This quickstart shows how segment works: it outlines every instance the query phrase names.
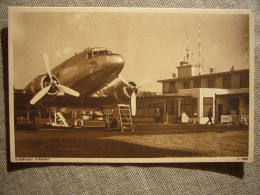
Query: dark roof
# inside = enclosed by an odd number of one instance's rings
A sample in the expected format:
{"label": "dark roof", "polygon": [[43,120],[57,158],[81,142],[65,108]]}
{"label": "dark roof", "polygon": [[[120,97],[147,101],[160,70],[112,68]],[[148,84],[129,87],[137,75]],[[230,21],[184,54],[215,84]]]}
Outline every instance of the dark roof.
{"label": "dark roof", "polygon": [[179,80],[193,79],[200,78],[208,77],[217,76],[226,75],[239,73],[243,72],[241,73],[245,72],[246,73],[248,72],[249,74],[249,69],[244,69],[240,70],[230,71],[225,72],[213,73],[200,75],[194,76],[185,77],[177,78],[165,79],[159,80],[156,82],[158,82],[174,81]]}
{"label": "dark roof", "polygon": [[138,99],[159,99],[172,98],[170,99],[175,98],[179,98],[190,97],[190,95],[186,95],[172,94],[163,94],[159,95],[153,95],[141,96],[137,96]]}

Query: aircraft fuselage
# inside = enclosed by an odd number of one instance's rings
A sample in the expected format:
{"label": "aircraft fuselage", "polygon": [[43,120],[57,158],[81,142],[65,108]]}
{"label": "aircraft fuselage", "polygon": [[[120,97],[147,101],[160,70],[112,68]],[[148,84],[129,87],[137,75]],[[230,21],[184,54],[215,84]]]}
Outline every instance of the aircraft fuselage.
{"label": "aircraft fuselage", "polygon": [[[119,74],[123,68],[124,64],[123,57],[117,54],[114,54],[106,48],[90,48],[70,58],[51,70],[53,76],[54,76],[58,79],[59,83],[76,91],[80,93],[80,96],[86,97],[101,89],[118,77]],[[40,79],[47,75],[42,75],[37,77],[24,89],[26,92],[37,93],[37,88],[43,88],[43,79]]]}

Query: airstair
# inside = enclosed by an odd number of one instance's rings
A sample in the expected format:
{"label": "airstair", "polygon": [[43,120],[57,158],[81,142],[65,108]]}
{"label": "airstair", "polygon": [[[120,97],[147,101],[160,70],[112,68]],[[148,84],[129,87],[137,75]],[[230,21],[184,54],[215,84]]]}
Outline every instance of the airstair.
{"label": "airstair", "polygon": [[121,104],[117,104],[117,105],[110,106],[106,106],[105,112],[107,124],[108,128],[120,128],[123,133],[125,131],[123,130],[130,129],[133,133],[134,131],[130,107],[130,105]]}
{"label": "airstair", "polygon": [[66,121],[64,117],[61,112],[55,112],[54,115],[54,123],[52,123],[52,126],[67,127],[69,126]]}

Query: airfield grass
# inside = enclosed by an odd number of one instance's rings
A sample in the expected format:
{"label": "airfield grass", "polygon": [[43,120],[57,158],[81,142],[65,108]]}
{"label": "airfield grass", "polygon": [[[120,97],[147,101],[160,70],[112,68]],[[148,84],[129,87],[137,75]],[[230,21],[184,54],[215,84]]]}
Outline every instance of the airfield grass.
{"label": "airfield grass", "polygon": [[97,128],[77,129],[42,129],[38,131],[20,130],[15,130],[15,147],[16,157],[61,157],[84,158],[144,158],[177,157],[244,157],[248,156],[248,127],[237,125],[224,126],[224,125],[209,126],[201,125],[187,125],[169,124],[165,125],[160,123],[140,124],[136,123],[135,129],[134,133],[127,129],[123,134],[120,130],[113,129],[111,130]]}

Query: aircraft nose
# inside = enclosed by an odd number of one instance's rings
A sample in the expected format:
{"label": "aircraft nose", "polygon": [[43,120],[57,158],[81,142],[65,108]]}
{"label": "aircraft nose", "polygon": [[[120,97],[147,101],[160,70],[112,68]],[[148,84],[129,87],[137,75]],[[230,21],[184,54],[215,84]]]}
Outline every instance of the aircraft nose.
{"label": "aircraft nose", "polygon": [[108,60],[108,65],[110,66],[123,68],[124,64],[124,60],[122,56],[118,55],[111,55]]}

